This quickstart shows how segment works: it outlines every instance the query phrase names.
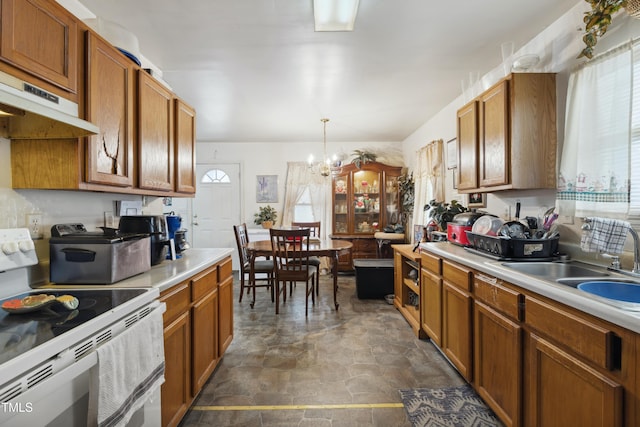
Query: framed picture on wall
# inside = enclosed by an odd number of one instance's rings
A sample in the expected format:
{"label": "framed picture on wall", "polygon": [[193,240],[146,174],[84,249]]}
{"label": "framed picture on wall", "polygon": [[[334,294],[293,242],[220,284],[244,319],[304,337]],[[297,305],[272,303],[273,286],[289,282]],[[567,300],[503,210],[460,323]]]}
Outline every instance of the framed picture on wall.
{"label": "framed picture on wall", "polygon": [[456,137],[446,142],[446,161],[447,169],[451,170],[457,168],[457,156]]}
{"label": "framed picture on wall", "polygon": [[256,190],[256,203],[278,203],[277,179],[277,175],[257,175]]}
{"label": "framed picture on wall", "polygon": [[486,207],[486,195],[483,193],[470,193],[468,197],[468,207],[471,208],[481,208]]}

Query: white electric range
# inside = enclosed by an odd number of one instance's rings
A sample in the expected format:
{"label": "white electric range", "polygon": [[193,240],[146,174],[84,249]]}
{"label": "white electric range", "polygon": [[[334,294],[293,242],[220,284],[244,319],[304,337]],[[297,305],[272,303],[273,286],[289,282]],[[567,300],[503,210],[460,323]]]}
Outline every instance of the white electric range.
{"label": "white electric range", "polygon": [[[45,293],[56,296],[67,294],[79,299],[78,309],[71,310],[53,305],[47,309],[18,314],[0,309],[0,426],[85,426],[93,423],[87,419],[89,395],[89,372],[97,363],[97,348],[126,330],[136,327],[136,323],[155,310],[164,310],[164,305],[158,301],[159,293],[158,289],[119,289],[96,286],[90,289],[34,290],[29,285],[29,267],[38,263],[33,243],[27,229],[0,229],[0,305],[8,299],[21,299],[29,295]],[[160,424],[160,390],[131,420],[130,425],[156,426]]]}

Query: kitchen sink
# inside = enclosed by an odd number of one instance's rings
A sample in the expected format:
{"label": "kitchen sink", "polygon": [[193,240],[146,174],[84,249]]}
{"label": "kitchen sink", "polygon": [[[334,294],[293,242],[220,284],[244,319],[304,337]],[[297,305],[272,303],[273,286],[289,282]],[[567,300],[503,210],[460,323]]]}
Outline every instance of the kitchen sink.
{"label": "kitchen sink", "polygon": [[513,270],[523,273],[547,279],[554,280],[568,278],[599,278],[609,276],[609,273],[585,266],[580,265],[574,262],[563,263],[553,262],[504,262],[502,265]]}
{"label": "kitchen sink", "polygon": [[584,281],[576,286],[578,289],[603,300],[608,303],[623,309],[634,311],[640,311],[640,284],[635,282],[623,281],[618,281],[602,280],[600,281]]}

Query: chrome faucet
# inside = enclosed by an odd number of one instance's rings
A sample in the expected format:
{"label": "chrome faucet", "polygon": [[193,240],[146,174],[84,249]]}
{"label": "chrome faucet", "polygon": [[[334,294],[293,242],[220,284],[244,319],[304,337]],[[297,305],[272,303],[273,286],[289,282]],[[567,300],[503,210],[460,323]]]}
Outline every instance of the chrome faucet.
{"label": "chrome faucet", "polygon": [[629,228],[629,231],[633,238],[634,242],[634,261],[633,266],[632,273],[640,275],[640,241],[639,237],[637,233],[633,228]]}
{"label": "chrome faucet", "polygon": [[[624,274],[636,276],[640,276],[640,239],[638,233],[630,226],[628,230],[631,235],[634,241],[634,247],[633,251],[634,257],[633,267],[631,271],[626,271],[621,269],[621,267],[618,256],[614,256],[606,254],[602,255],[612,258],[612,262],[608,269],[616,271]],[[582,226],[582,230],[589,230],[591,227],[589,218],[584,218],[584,223]]]}

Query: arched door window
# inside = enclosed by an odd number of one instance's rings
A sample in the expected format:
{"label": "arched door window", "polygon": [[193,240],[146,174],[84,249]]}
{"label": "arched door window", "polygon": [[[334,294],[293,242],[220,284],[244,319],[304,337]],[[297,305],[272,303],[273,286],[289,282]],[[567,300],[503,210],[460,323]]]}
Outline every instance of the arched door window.
{"label": "arched door window", "polygon": [[201,183],[208,184],[230,183],[230,177],[223,170],[217,169],[213,169],[206,172],[201,179]]}

